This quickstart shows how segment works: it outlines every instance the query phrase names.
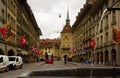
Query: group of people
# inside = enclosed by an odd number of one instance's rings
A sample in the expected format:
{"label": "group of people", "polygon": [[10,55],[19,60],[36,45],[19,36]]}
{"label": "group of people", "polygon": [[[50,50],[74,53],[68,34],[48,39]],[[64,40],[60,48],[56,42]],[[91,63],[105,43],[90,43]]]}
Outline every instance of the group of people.
{"label": "group of people", "polygon": [[45,58],[48,59],[53,59],[53,54],[50,52],[46,53],[48,52],[45,53]]}

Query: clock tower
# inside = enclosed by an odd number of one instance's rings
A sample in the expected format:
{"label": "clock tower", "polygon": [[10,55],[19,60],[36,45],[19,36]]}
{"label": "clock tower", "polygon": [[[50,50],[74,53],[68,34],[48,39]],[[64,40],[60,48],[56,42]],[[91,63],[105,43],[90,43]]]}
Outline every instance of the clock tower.
{"label": "clock tower", "polygon": [[70,24],[69,14],[69,10],[67,10],[67,15],[66,22],[65,26],[64,26],[62,31],[61,32],[61,58],[65,57],[63,56],[66,55],[69,57],[67,58],[71,60],[72,56],[72,50],[71,52],[72,46],[72,28]]}

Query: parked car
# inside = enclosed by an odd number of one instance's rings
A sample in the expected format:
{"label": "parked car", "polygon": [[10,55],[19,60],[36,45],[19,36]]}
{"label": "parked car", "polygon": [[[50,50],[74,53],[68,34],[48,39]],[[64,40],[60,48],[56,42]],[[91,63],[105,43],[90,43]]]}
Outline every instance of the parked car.
{"label": "parked car", "polygon": [[23,61],[21,56],[9,56],[9,68],[12,69],[22,68],[23,64]]}
{"label": "parked car", "polygon": [[4,55],[0,55],[0,70],[1,72],[4,71],[8,72],[9,70],[9,61],[8,56]]}

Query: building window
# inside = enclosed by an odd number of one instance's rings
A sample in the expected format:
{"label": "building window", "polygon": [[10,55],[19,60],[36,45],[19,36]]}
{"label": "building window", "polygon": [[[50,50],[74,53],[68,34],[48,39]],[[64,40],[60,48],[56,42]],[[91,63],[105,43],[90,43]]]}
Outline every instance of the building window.
{"label": "building window", "polygon": [[5,12],[3,8],[2,10],[1,17],[1,21],[4,25],[6,21],[5,20]]}
{"label": "building window", "polygon": [[11,0],[11,9],[13,12],[13,2]]}
{"label": "building window", "polygon": [[71,47],[69,45],[68,43],[68,47]]}
{"label": "building window", "polygon": [[13,7],[14,14],[16,10],[15,8],[15,4]]}
{"label": "building window", "polygon": [[113,20],[112,24],[115,25],[116,23],[116,14],[114,9],[113,14],[112,18],[113,16],[112,22]]}
{"label": "building window", "polygon": [[7,0],[1,0],[4,5],[6,1]]}
{"label": "building window", "polygon": [[8,17],[7,21],[10,21],[10,15],[8,13]]}
{"label": "building window", "polygon": [[101,36],[100,43],[101,46],[103,46],[103,36]]}
{"label": "building window", "polygon": [[103,32],[103,21],[101,21],[100,32]]}
{"label": "building window", "polygon": [[47,48],[44,49],[47,50]]}
{"label": "building window", "polygon": [[108,2],[110,1],[107,1],[106,5],[105,3],[106,9],[108,6]]}
{"label": "building window", "polygon": [[106,26],[108,26],[108,16],[106,16]]}
{"label": "building window", "polygon": [[108,37],[108,33],[106,33],[105,41],[107,45],[108,43],[108,39],[109,39]]}
{"label": "building window", "polygon": [[2,18],[5,18],[5,13],[3,8],[2,11]]}
{"label": "building window", "polygon": [[99,38],[97,38],[97,44],[99,47]]}
{"label": "building window", "polygon": [[112,0],[112,3],[116,2],[114,1],[116,0]]}

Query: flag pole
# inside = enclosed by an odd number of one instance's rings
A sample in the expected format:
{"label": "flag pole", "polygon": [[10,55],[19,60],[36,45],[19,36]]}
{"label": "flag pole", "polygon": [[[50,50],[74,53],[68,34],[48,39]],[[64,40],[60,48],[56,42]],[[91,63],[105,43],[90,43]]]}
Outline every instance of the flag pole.
{"label": "flag pole", "polygon": [[[90,78],[92,78],[93,70],[92,69],[94,65],[94,63],[93,63],[95,60],[95,56],[96,44],[97,40],[96,42],[97,38],[96,36],[95,38],[94,42],[95,40],[95,45],[93,49],[91,49],[92,54],[91,55],[91,69]],[[95,33],[96,35],[96,32]]]}

